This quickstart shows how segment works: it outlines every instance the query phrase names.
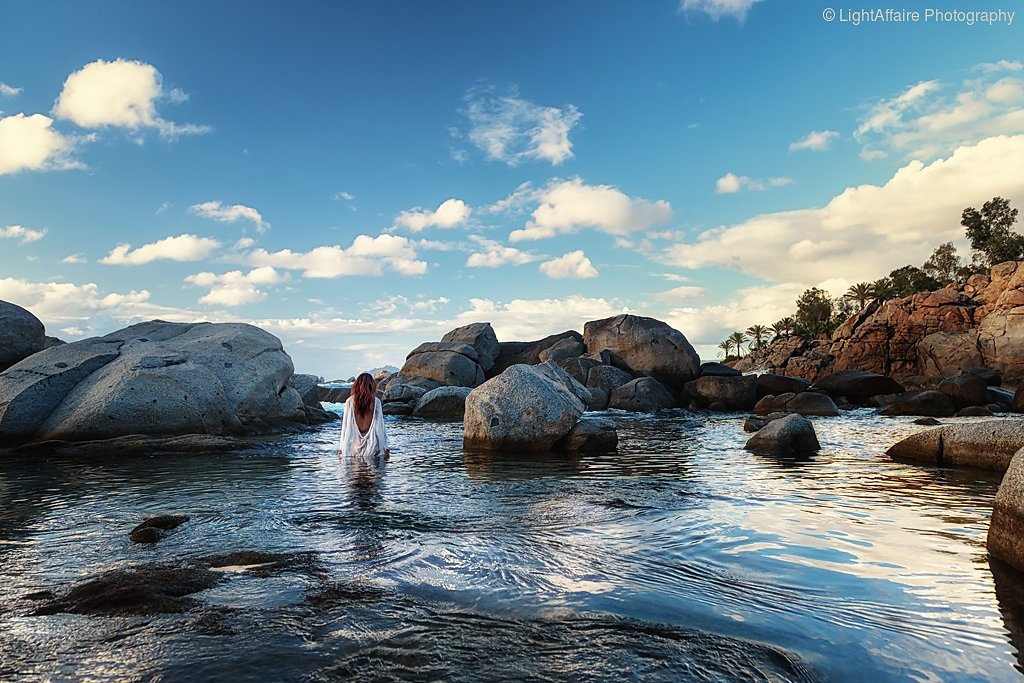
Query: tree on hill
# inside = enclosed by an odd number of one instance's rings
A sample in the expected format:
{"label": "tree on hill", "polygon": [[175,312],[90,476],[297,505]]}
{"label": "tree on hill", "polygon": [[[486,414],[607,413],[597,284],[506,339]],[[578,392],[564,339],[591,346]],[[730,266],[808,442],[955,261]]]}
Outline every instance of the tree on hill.
{"label": "tree on hill", "polygon": [[731,333],[727,339],[737,351],[737,357],[742,357],[742,344],[747,341],[747,336],[742,332],[738,331]]}
{"label": "tree on hill", "polygon": [[751,339],[751,349],[757,349],[761,348],[769,336],[769,328],[758,323],[747,328],[746,333]]}
{"label": "tree on hill", "polygon": [[1018,210],[1010,207],[1010,201],[997,196],[984,203],[980,211],[972,207],[964,208],[961,223],[965,228],[966,234],[978,256],[977,264],[984,267],[990,267],[1002,262],[1014,260],[1024,260],[1024,235],[1014,231],[1013,227],[1017,220]]}
{"label": "tree on hill", "polygon": [[792,335],[795,322],[794,318],[790,316],[786,316],[775,323],[770,328],[773,334],[777,337],[788,337]]}
{"label": "tree on hill", "polygon": [[922,267],[923,271],[942,285],[957,284],[962,284],[965,273],[965,265],[952,242],[947,242],[938,246]]}
{"label": "tree on hill", "polygon": [[923,270],[911,265],[906,265],[891,272],[887,278],[891,292],[891,298],[902,298],[919,292],[935,290],[941,288],[942,284],[939,280],[933,277]]}
{"label": "tree on hill", "polygon": [[895,297],[893,285],[888,278],[881,278],[871,283],[871,292],[872,300],[881,304]]}
{"label": "tree on hill", "polygon": [[871,299],[871,285],[867,282],[860,282],[851,286],[844,295],[844,299],[857,302],[859,309],[863,309]]}
{"label": "tree on hill", "polygon": [[796,301],[797,309],[793,330],[797,335],[807,338],[818,338],[831,333],[834,328],[833,317],[833,301],[826,291],[815,287],[805,291]]}
{"label": "tree on hill", "polygon": [[718,348],[724,351],[724,355],[723,360],[729,360],[730,355],[730,351],[732,348],[732,344],[730,340],[726,340],[718,344]]}

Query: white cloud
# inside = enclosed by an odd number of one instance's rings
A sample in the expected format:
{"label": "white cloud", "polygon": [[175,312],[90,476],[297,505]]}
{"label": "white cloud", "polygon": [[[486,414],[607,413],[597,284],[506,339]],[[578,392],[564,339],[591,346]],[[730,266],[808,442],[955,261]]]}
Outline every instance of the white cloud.
{"label": "white cloud", "polygon": [[5,239],[14,239],[18,240],[23,244],[37,241],[43,238],[47,234],[47,229],[39,230],[35,230],[24,227],[20,225],[12,225],[4,228],[0,228],[0,238]]}
{"label": "white cloud", "polygon": [[577,250],[541,264],[538,270],[550,279],[588,279],[597,277],[599,273],[590,260],[582,250]]}
{"label": "white cloud", "polygon": [[166,201],[162,202],[155,212],[155,215],[159,215],[164,213],[170,209],[174,205],[170,202]]}
{"label": "white cloud", "polygon": [[395,220],[394,229],[405,228],[414,233],[418,233],[430,227],[447,228],[452,228],[465,223],[471,214],[471,209],[463,200],[451,198],[441,203],[435,211],[417,208],[402,212]]}
{"label": "white cloud", "polygon": [[355,201],[355,196],[347,191],[341,191],[334,194],[333,199],[340,201],[346,201],[350,202]]}
{"label": "white cloud", "polygon": [[77,254],[72,254],[65,257],[61,260],[61,263],[70,264],[78,264],[87,263],[87,260],[84,255],[80,253],[75,253]]}
{"label": "white cloud", "polygon": [[668,221],[672,218],[671,204],[663,200],[652,201],[628,196],[616,188],[606,185],[593,186],[584,184],[580,177],[565,181],[554,181],[545,189],[537,193],[540,203],[523,229],[513,231],[509,237],[511,242],[549,238],[556,235],[573,233],[582,228],[590,228],[614,235],[624,235],[634,231],[645,230]]}
{"label": "white cloud", "polygon": [[403,275],[421,275],[427,271],[427,263],[419,260],[412,242],[407,237],[384,234],[375,237],[360,235],[355,238],[351,246],[343,248],[338,245],[317,247],[307,252],[296,252],[286,249],[274,252],[258,249],[235,256],[240,262],[253,266],[270,266],[283,269],[303,271],[303,276],[309,278],[333,278],[347,276],[382,276],[387,270]]}
{"label": "white cloud", "polygon": [[507,264],[520,265],[536,261],[545,257],[534,253],[503,245],[499,242],[478,236],[471,236],[470,240],[474,242],[478,250],[468,256],[466,263],[466,267],[477,268],[487,267],[496,268]]}
{"label": "white cloud", "polygon": [[839,136],[839,132],[830,130],[818,131],[812,131],[804,137],[789,144],[789,151],[799,151],[803,150],[816,151],[827,151],[831,146],[833,140]]}
{"label": "white cloud", "polygon": [[680,286],[655,294],[654,297],[662,301],[673,303],[683,299],[694,298],[702,296],[708,293],[705,288],[697,286]]}
{"label": "white cloud", "polygon": [[776,321],[795,312],[795,301],[808,286],[798,283],[783,283],[772,285],[741,288],[727,301],[700,307],[680,307],[671,310],[663,316],[664,320],[683,333],[692,344],[708,348],[698,350],[703,358],[713,357],[715,346],[733,331],[743,330],[754,324],[771,325]]}
{"label": "white cloud", "polygon": [[482,212],[489,214],[511,214],[523,212],[530,204],[536,201],[541,192],[535,189],[529,180],[520,184],[510,195],[491,204],[483,208]]}
{"label": "white cloud", "polygon": [[18,87],[14,87],[7,84],[3,82],[0,82],[0,95],[8,97],[12,97],[16,96],[22,92],[22,88]]}
{"label": "white cloud", "polygon": [[199,303],[209,305],[238,306],[262,301],[268,295],[259,287],[278,284],[289,279],[288,273],[278,273],[273,267],[265,266],[253,269],[246,273],[237,270],[221,274],[203,272],[187,276],[184,280],[196,286],[209,289],[208,293],[199,299]]}
{"label": "white cloud", "polygon": [[271,225],[263,219],[260,212],[252,207],[238,204],[234,205],[225,205],[220,201],[208,201],[190,206],[188,212],[201,217],[209,218],[222,223],[234,223],[240,221],[250,221],[259,233],[264,233]]}
{"label": "white cloud", "polygon": [[162,118],[155,107],[161,99],[176,103],[188,98],[178,89],[165,94],[162,84],[162,76],[156,68],[143,62],[118,59],[111,62],[100,60],[90,63],[68,76],[53,109],[55,116],[70,121],[83,128],[121,127],[133,131],[149,128],[156,129],[162,137],[173,139],[182,135],[207,133],[211,130],[208,126],[189,124],[177,124]]}
{"label": "white cloud", "polygon": [[82,336],[86,333],[84,331],[81,327],[73,326],[61,328],[61,332],[69,336]]}
{"label": "white cloud", "polygon": [[780,187],[788,185],[793,182],[791,178],[782,177],[778,177],[766,179],[753,179],[746,176],[738,176],[733,173],[729,172],[716,181],[716,192],[719,194],[727,194],[736,193],[742,191],[763,191],[771,187]]}
{"label": "white cloud", "polygon": [[217,240],[189,234],[184,234],[165,238],[153,243],[146,244],[133,250],[130,244],[119,244],[106,256],[100,259],[100,263],[110,265],[141,265],[160,260],[169,260],[181,262],[198,261],[207,257],[221,245]]}
{"label": "white cloud", "polygon": [[65,136],[52,128],[53,120],[41,114],[27,115],[20,113],[12,116],[0,118],[0,175],[10,174],[23,170],[62,170],[82,167],[81,163],[74,160],[70,156],[78,140],[72,137]]}
{"label": "white cloud", "polygon": [[761,0],[681,0],[681,10],[688,12],[701,12],[707,14],[716,21],[726,16],[731,16],[740,21],[744,20],[751,7]]}
{"label": "white cloud", "polygon": [[492,87],[481,87],[469,91],[465,97],[466,105],[464,112],[470,126],[466,134],[471,142],[490,158],[513,166],[527,160],[542,160],[557,165],[574,156],[569,134],[583,116],[572,104],[563,108],[543,106],[519,97],[517,91],[513,89],[506,95],[496,95]]}
{"label": "white cloud", "polygon": [[964,207],[979,205],[994,196],[1008,197],[1017,203],[1024,202],[1024,176],[1020,172],[1024,149],[1024,135],[989,138],[976,145],[961,147],[950,157],[926,165],[916,160],[899,169],[886,184],[851,187],[834,197],[825,207],[761,214],[739,224],[715,228],[700,235],[696,243],[675,245],[666,251],[666,261],[686,269],[720,265],[777,282],[815,283],[832,278],[844,278],[851,281],[873,280],[904,264],[921,264],[938,244],[950,240],[964,247],[964,235],[958,219]]}
{"label": "white cloud", "polygon": [[374,302],[368,307],[375,313],[379,315],[393,315],[400,312],[413,314],[432,313],[436,311],[438,307],[450,303],[449,299],[443,296],[435,298],[426,298],[421,294],[419,298],[413,299],[400,295],[394,295]]}
{"label": "white cloud", "polygon": [[983,63],[976,66],[976,70],[986,73],[993,73],[1003,71],[1010,71],[1014,72],[1024,70],[1024,65],[1020,61],[1010,60],[998,60],[1000,61],[989,63]]}

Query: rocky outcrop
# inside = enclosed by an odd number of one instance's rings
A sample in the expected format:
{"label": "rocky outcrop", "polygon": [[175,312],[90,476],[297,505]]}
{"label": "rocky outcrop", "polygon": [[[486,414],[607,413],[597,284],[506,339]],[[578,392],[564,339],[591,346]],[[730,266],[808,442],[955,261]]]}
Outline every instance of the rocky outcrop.
{"label": "rocky outcrop", "polygon": [[852,370],[846,370],[824,376],[815,381],[812,386],[828,394],[835,400],[841,397],[858,404],[866,404],[870,398],[880,395],[904,393],[904,387],[890,377],[871,372]]}
{"label": "rocky outcrop", "polygon": [[730,377],[743,375],[742,373],[734,368],[717,362],[705,362],[700,365],[698,373],[700,377],[709,376],[723,376]]}
{"label": "rocky outcrop", "polygon": [[477,387],[484,381],[484,372],[478,362],[479,356],[475,347],[462,342],[442,341],[421,344],[408,355],[405,363],[398,374],[405,378],[420,378],[446,386]]}
{"label": "rocky outcrop", "polygon": [[465,387],[439,387],[423,394],[416,403],[412,412],[413,416],[422,418],[448,420],[462,420],[465,412],[465,401],[471,390]]}
{"label": "rocky outcrop", "polygon": [[547,374],[540,373],[535,367],[521,364],[514,365],[470,392],[465,402],[464,443],[467,448],[503,451],[543,452],[552,450],[557,442],[570,432],[584,411],[585,406],[573,392]]}
{"label": "rocky outcrop", "polygon": [[602,390],[610,396],[616,389],[633,380],[632,375],[613,366],[607,365],[599,365],[590,370],[587,377],[586,384],[587,388],[594,388]]}
{"label": "rocky outcrop", "polygon": [[585,348],[583,344],[572,337],[563,339],[551,346],[541,351],[538,355],[540,362],[553,361],[557,363],[572,358],[583,356],[585,352]]}
{"label": "rocky outcrop", "polygon": [[46,344],[45,330],[42,322],[26,309],[5,301],[0,301],[0,372],[33,354],[43,350]]}
{"label": "rocky outcrop", "polygon": [[582,343],[583,337],[578,332],[570,330],[559,334],[554,334],[537,341],[523,342],[518,341],[500,342],[499,347],[499,354],[494,363],[493,367],[486,372],[486,377],[489,379],[501,373],[510,366],[518,364],[535,365],[541,363],[540,354],[564,339],[572,339]]}
{"label": "rocky outcrop", "polygon": [[54,440],[80,441],[134,434],[202,434],[223,435],[261,432],[286,423],[308,423],[301,396],[289,383],[294,365],[276,337],[258,328],[241,323],[205,323],[189,324],[156,321],[141,323],[113,333],[40,351],[0,374],[0,445],[14,445],[31,441]]}
{"label": "rocky outcrop", "polygon": [[888,416],[910,416],[949,417],[955,415],[957,411],[953,403],[946,394],[935,390],[925,390],[901,395],[880,410],[878,414]]}
{"label": "rocky outcrop", "polygon": [[819,450],[820,446],[813,427],[810,421],[799,415],[791,414],[781,418],[770,420],[749,439],[745,446],[745,450],[769,455],[793,457],[812,454]]}
{"label": "rocky outcrop", "polygon": [[288,385],[298,393],[301,399],[308,424],[319,424],[339,419],[336,413],[324,410],[319,398],[320,390],[318,385],[319,377],[309,374],[294,374],[289,380]]}
{"label": "rocky outcrop", "polygon": [[888,449],[887,453],[893,460],[928,465],[971,467],[1002,472],[1006,470],[1013,455],[1024,446],[1024,419],[999,419],[944,426],[914,434],[898,442]]}
{"label": "rocky outcrop", "polygon": [[811,382],[803,378],[780,375],[768,373],[757,375],[757,392],[759,398],[768,395],[777,395],[787,393],[801,393],[810,387]]}
{"label": "rocky outcrop", "polygon": [[753,376],[738,376],[704,375],[697,379],[694,389],[699,399],[706,404],[720,406],[727,410],[746,410],[751,408],[757,400],[757,378]]}
{"label": "rocky outcrop", "polygon": [[1024,571],[1024,448],[1020,448],[1012,457],[998,490],[994,503],[987,540],[987,547],[991,555],[1009,564],[1020,571]]}
{"label": "rocky outcrop", "polygon": [[793,413],[808,416],[821,416],[832,417],[840,415],[839,409],[827,394],[807,391],[799,393],[787,393],[776,396],[769,395],[761,398],[754,407],[753,411],[757,415],[762,416],[779,413]]}
{"label": "rocky outcrop", "polygon": [[938,390],[947,396],[957,409],[962,409],[969,406],[984,406],[992,402],[989,393],[989,387],[984,377],[975,373],[961,373],[942,380],[938,386]]}
{"label": "rocky outcrop", "polygon": [[476,322],[450,331],[442,337],[442,342],[460,342],[472,346],[477,354],[477,362],[485,373],[491,369],[500,352],[498,340],[490,323],[484,322]]}
{"label": "rocky outcrop", "polygon": [[593,354],[608,350],[622,358],[634,373],[652,377],[665,386],[675,391],[680,391],[685,383],[697,377],[700,365],[698,356],[684,335],[664,322],[644,317],[625,314],[605,319],[586,323],[584,330],[584,341],[588,353]]}
{"label": "rocky outcrop", "polygon": [[648,377],[642,377],[633,380],[615,389],[610,395],[608,404],[609,408],[635,412],[655,412],[662,409],[674,408],[676,404],[674,397],[668,389],[654,378]]}

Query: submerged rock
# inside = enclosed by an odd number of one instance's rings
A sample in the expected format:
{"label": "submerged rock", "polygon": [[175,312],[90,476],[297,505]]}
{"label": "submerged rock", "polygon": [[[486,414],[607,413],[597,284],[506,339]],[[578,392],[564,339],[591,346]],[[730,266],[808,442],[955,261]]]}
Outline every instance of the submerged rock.
{"label": "submerged rock", "polygon": [[42,606],[34,612],[38,615],[61,613],[119,615],[148,615],[160,613],[181,613],[192,609],[197,603],[188,596],[213,587],[220,581],[221,575],[207,568],[193,567],[144,566],[132,568],[112,570],[74,587],[62,596]]}
{"label": "submerged rock", "polygon": [[173,530],[189,519],[189,516],[179,515],[160,515],[146,520],[134,528],[130,533],[130,539],[136,543],[144,543],[148,544],[158,542],[163,536],[163,531]]}
{"label": "submerged rock", "polygon": [[565,437],[556,444],[557,449],[573,453],[606,453],[615,451],[618,444],[618,437],[614,422],[610,419],[596,416],[583,416]]}
{"label": "submerged rock", "polygon": [[1020,571],[1024,571],[1024,446],[1012,456],[995,498],[987,541],[987,547],[991,555],[1009,564]]}
{"label": "submerged rock", "polygon": [[1011,458],[1024,444],[1024,419],[997,419],[978,422],[950,425],[923,431],[905,438],[888,449],[887,454],[896,461],[930,465],[972,467],[996,471],[1005,471]]}
{"label": "submerged rock", "polygon": [[804,417],[795,414],[791,414],[781,418],[771,420],[759,430],[750,438],[745,446],[745,450],[778,456],[794,456],[805,455],[817,452],[820,448],[812,423]]}

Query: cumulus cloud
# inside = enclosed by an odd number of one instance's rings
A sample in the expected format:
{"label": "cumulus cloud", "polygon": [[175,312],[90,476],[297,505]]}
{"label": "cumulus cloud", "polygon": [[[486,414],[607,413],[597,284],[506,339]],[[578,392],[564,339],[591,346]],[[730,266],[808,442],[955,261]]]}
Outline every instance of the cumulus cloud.
{"label": "cumulus cloud", "polygon": [[812,131],[804,137],[789,144],[789,151],[799,151],[803,150],[814,151],[827,151],[831,146],[833,140],[839,136],[839,132],[830,130],[818,131]]}
{"label": "cumulus cloud", "polygon": [[228,306],[233,307],[263,301],[268,294],[259,287],[278,284],[289,279],[288,273],[278,273],[273,267],[265,266],[253,269],[246,273],[236,270],[221,274],[215,274],[211,272],[203,272],[187,276],[184,281],[199,287],[206,288],[210,291],[199,299],[200,304]]}
{"label": "cumulus cloud", "polygon": [[682,0],[680,7],[685,12],[699,12],[707,14],[716,21],[724,17],[733,17],[740,21],[744,20],[747,14],[754,4],[761,0]]}
{"label": "cumulus cloud", "polygon": [[682,299],[696,298],[707,294],[707,290],[704,287],[684,285],[654,294],[654,297],[664,302],[675,303]]}
{"label": "cumulus cloud", "polygon": [[755,179],[744,176],[738,176],[730,171],[716,181],[716,192],[719,194],[728,194],[737,193],[741,191],[763,191],[772,187],[780,187],[788,185],[793,182],[791,178],[782,177],[778,177],[766,179]]}
{"label": "cumulus cloud", "polygon": [[20,113],[12,116],[0,118],[0,175],[10,174],[24,170],[62,170],[82,167],[81,163],[70,158],[79,139],[63,135],[52,128],[53,119],[41,114],[27,115]]}
{"label": "cumulus cloud", "polygon": [[577,250],[541,264],[538,270],[550,279],[588,279],[597,277],[599,273],[590,260],[582,250]]}
{"label": "cumulus cloud", "polygon": [[0,95],[8,97],[12,97],[16,96],[22,92],[22,88],[18,87],[14,87],[7,84],[3,82],[0,82]]}
{"label": "cumulus cloud", "polygon": [[188,211],[194,215],[211,219],[224,223],[234,223],[240,221],[250,221],[259,233],[263,233],[272,226],[264,220],[260,212],[254,208],[240,204],[230,205],[225,205],[220,201],[208,201],[190,206]]}
{"label": "cumulus cloud", "polygon": [[153,243],[146,244],[134,250],[130,244],[119,244],[106,256],[100,259],[100,263],[110,265],[141,265],[160,260],[169,260],[181,262],[199,261],[207,257],[221,246],[219,241],[190,234],[184,234],[165,238]]}
{"label": "cumulus cloud", "polygon": [[470,254],[466,262],[466,267],[477,268],[496,268],[507,264],[520,265],[540,260],[545,257],[534,253],[503,245],[499,242],[478,236],[471,236],[470,240],[476,245],[477,250]]}
{"label": "cumulus cloud", "polygon": [[70,264],[78,264],[87,263],[87,260],[84,255],[85,254],[77,253],[76,254],[72,254],[65,257],[61,260],[61,263]]}
{"label": "cumulus cloud", "polygon": [[998,60],[1000,61],[989,63],[982,63],[976,66],[976,70],[985,73],[992,73],[1006,71],[1016,72],[1024,69],[1024,65],[1020,61],[1012,60]]}
{"label": "cumulus cloud", "polygon": [[798,274],[801,283],[812,284],[831,278],[846,278],[852,281],[875,279],[902,265],[923,263],[937,244],[947,241],[965,244],[959,218],[964,206],[977,206],[993,196],[1007,197],[1018,203],[1024,200],[1024,176],[1019,171],[1024,152],[1024,135],[994,137],[973,145],[959,148],[952,156],[927,165],[916,160],[899,169],[885,185],[864,185],[848,188],[823,207],[762,214],[735,225],[722,226],[702,233],[695,243],[679,243],[666,250],[667,262],[686,268],[717,266],[731,268],[775,282],[792,282]]}
{"label": "cumulus cloud", "polygon": [[417,208],[402,212],[395,220],[394,229],[404,228],[416,234],[430,227],[447,228],[453,228],[465,223],[471,214],[471,208],[461,199],[450,198],[440,204],[436,210]]}
{"label": "cumulus cloud", "polygon": [[931,160],[947,154],[958,147],[973,144],[992,135],[1024,133],[1024,80],[1016,76],[1001,76],[1006,72],[1014,72],[1016,61],[984,65],[976,70],[981,75],[964,81],[958,86],[949,86],[937,80],[927,80],[909,86],[893,97],[881,98],[865,107],[854,136],[862,145],[862,159],[882,158],[891,152],[908,159]]}
{"label": "cumulus cloud", "polygon": [[153,66],[139,61],[118,59],[110,62],[100,60],[90,63],[68,76],[53,108],[53,113],[59,118],[68,120],[83,128],[119,127],[133,131],[156,129],[162,137],[173,139],[183,135],[207,133],[211,130],[208,126],[175,123],[162,118],[157,110],[157,103],[162,100],[177,104],[188,98],[179,90],[164,92],[161,73]]}
{"label": "cumulus cloud", "polygon": [[[514,166],[525,161],[538,160],[558,165],[573,157],[572,143],[568,135],[583,116],[576,107],[569,105],[562,108],[540,105],[520,97],[514,88],[504,95],[498,95],[493,87],[478,87],[466,93],[464,115],[468,118],[469,128],[465,136],[489,158]],[[457,138],[464,134],[455,130]]]}
{"label": "cumulus cloud", "polygon": [[421,275],[427,271],[427,263],[419,259],[412,242],[406,237],[384,234],[374,237],[363,235],[357,236],[349,247],[344,248],[338,245],[317,247],[307,252],[294,252],[288,249],[272,252],[262,249],[255,249],[233,257],[248,265],[259,267],[268,266],[289,270],[301,270],[306,278],[334,278],[348,276],[380,276],[389,271],[404,275]]}
{"label": "cumulus cloud", "polygon": [[554,181],[536,196],[540,203],[523,229],[513,231],[509,237],[511,242],[549,238],[556,235],[573,233],[583,228],[589,228],[614,235],[624,235],[634,231],[645,230],[668,221],[673,217],[671,204],[663,200],[652,201],[641,198],[630,197],[614,187],[607,185],[586,185],[579,177],[564,181]]}
{"label": "cumulus cloud", "polygon": [[12,239],[17,240],[24,244],[37,241],[43,238],[47,234],[47,229],[39,230],[35,230],[24,227],[20,225],[12,225],[4,228],[0,228],[0,239]]}

